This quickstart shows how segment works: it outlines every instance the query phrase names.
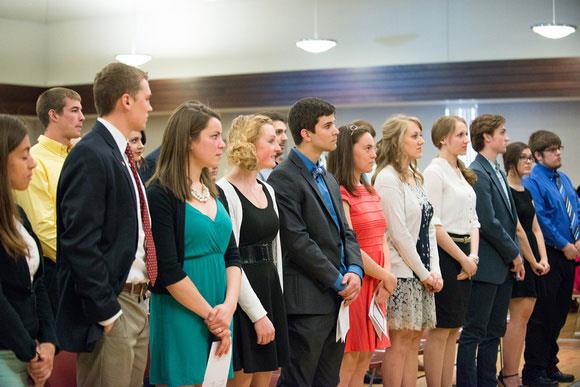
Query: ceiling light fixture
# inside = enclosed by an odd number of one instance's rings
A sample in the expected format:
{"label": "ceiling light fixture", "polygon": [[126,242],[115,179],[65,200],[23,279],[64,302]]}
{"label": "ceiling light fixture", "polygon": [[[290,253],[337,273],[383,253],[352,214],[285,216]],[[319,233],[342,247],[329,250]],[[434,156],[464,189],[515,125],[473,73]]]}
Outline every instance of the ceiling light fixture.
{"label": "ceiling light fixture", "polygon": [[115,59],[120,62],[132,66],[137,67],[149,62],[152,58],[149,54],[137,53],[136,44],[138,29],[137,9],[136,7],[135,0],[131,0],[130,5],[132,13],[132,34],[131,49],[130,53],[125,53],[116,55]]}
{"label": "ceiling light fixture", "polygon": [[302,39],[296,42],[296,47],[310,53],[320,53],[325,52],[331,49],[337,45],[336,40],[330,39],[318,38],[318,2],[319,1],[315,0],[314,9],[314,37]]}
{"label": "ceiling light fixture", "polygon": [[546,38],[553,39],[558,39],[563,38],[575,32],[577,27],[573,25],[563,24],[557,24],[555,20],[555,0],[552,0],[552,23],[548,23],[536,24],[531,27],[532,31]]}
{"label": "ceiling light fixture", "polygon": [[115,59],[120,62],[128,65],[138,67],[148,62],[153,58],[149,55],[145,54],[138,54],[134,52],[129,54],[120,54],[116,55]]}

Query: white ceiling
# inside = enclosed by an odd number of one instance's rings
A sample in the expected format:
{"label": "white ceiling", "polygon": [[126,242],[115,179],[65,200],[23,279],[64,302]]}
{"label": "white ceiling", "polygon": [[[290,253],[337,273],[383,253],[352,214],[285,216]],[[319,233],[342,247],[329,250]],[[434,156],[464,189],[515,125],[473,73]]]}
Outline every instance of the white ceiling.
{"label": "white ceiling", "polygon": [[[314,0],[0,0],[0,83],[49,85],[91,82],[96,71],[114,58],[117,53],[129,51],[134,43],[138,50],[151,54],[155,59],[143,67],[155,78],[165,78],[307,69],[457,61],[580,56],[580,31],[558,42],[542,38],[530,32],[530,25],[551,20],[551,0],[319,0],[319,35],[337,40],[339,44],[335,49],[320,55],[305,54],[293,46],[297,39],[313,36]],[[556,21],[580,25],[580,0],[556,0]]]}

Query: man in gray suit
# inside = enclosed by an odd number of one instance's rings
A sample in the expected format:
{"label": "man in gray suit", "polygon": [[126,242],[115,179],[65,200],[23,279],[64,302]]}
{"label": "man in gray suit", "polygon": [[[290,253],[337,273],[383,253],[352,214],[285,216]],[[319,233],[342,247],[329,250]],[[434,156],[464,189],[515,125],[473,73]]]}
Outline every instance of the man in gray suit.
{"label": "man in gray suit", "polygon": [[497,354],[500,338],[505,334],[507,313],[514,277],[521,281],[525,273],[516,237],[516,229],[518,221],[515,204],[507,183],[506,177],[496,160],[498,155],[505,153],[508,140],[504,117],[497,115],[486,114],[476,118],[471,124],[470,129],[472,146],[479,154],[470,166],[478,176],[474,188],[477,197],[476,210],[481,225],[479,250],[480,260],[477,272],[473,279],[472,290],[466,321],[460,338],[457,359],[457,387],[464,386],[468,387],[497,386],[496,371]]}
{"label": "man in gray suit", "polygon": [[335,178],[319,165],[319,159],[322,152],[335,150],[339,130],[335,127],[334,106],[325,101],[315,98],[304,98],[294,103],[289,114],[289,127],[296,145],[286,160],[273,171],[268,180],[275,190],[280,216],[280,226],[284,271],[284,290],[288,321],[290,348],[290,364],[283,368],[278,386],[336,386],[339,381],[339,371],[345,344],[336,341],[336,329],[338,312],[342,300],[349,304],[359,295],[363,273],[363,266],[359,246],[345,218],[339,186]]}

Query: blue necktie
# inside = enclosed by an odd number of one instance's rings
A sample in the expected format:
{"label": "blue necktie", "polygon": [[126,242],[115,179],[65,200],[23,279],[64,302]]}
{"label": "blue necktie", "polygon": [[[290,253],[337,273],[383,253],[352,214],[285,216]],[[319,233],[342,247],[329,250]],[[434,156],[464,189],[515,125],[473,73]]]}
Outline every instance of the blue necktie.
{"label": "blue necktie", "polygon": [[[321,166],[316,166],[311,172],[326,205],[336,226],[340,232],[340,228],[337,215],[329,192],[323,177],[326,175],[326,170]],[[340,272],[342,274],[346,273],[347,269],[344,260],[344,247],[341,242]]]}
{"label": "blue necktie", "polygon": [[570,229],[574,240],[579,240],[580,228],[578,222],[576,222],[576,215],[573,209],[570,199],[566,193],[563,185],[560,178],[560,176],[556,171],[555,176],[556,185],[563,199],[567,214],[570,220]]}

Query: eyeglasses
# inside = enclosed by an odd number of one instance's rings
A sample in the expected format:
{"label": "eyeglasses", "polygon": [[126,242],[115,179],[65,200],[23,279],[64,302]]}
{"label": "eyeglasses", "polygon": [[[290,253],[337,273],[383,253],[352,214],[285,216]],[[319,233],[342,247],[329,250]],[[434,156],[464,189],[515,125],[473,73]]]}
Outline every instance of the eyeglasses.
{"label": "eyeglasses", "polygon": [[520,161],[525,161],[534,162],[534,160],[533,156],[530,155],[530,156],[521,155],[519,158]]}
{"label": "eyeglasses", "polygon": [[544,152],[554,153],[558,151],[563,151],[564,147],[565,146],[552,146],[545,149],[544,148]]}

